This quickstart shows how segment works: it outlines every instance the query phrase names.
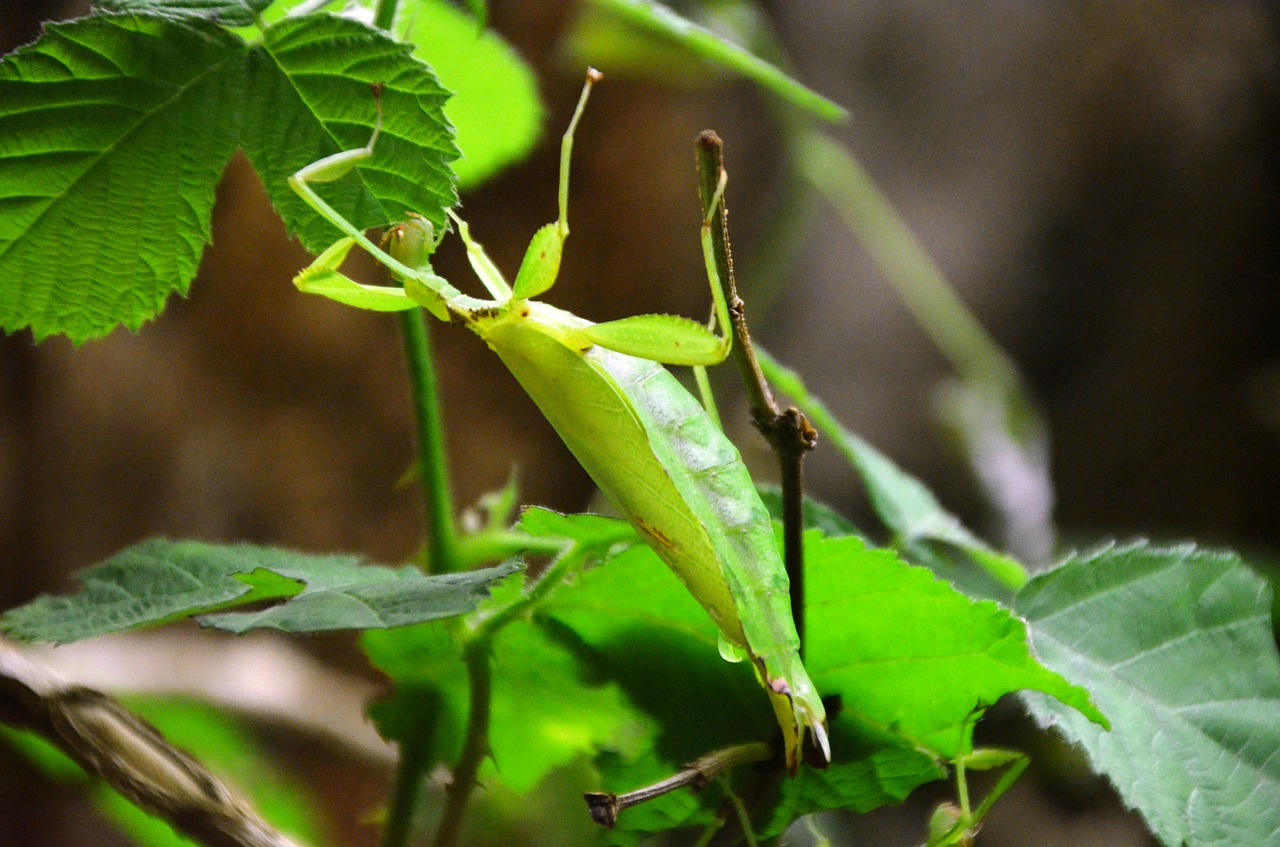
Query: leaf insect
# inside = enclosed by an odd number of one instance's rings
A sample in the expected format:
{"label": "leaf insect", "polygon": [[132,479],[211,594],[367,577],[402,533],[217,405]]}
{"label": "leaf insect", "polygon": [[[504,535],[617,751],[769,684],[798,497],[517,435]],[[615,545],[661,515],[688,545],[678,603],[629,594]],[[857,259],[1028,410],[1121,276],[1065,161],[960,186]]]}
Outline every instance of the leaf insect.
{"label": "leaf insect", "polygon": [[[380,248],[326,203],[310,184],[337,180],[371,157],[381,128],[381,111],[367,146],[334,154],[298,170],[288,183],[308,204],[347,235],[295,278],[297,288],[358,307],[389,312],[422,306],[436,317],[466,324],[499,356],[595,482],[692,593],[718,626],[723,653],[750,659],[783,731],[788,768],[797,770],[806,731],[827,761],[830,757],[824,706],[802,663],[789,598],[789,584],[766,511],[738,452],[702,406],[662,365],[710,366],[725,360],[732,342],[728,309],[712,252],[711,227],[728,179],[723,171],[700,236],[713,299],[717,332],[691,319],[670,315],[642,315],[596,324],[533,298],[553,287],[569,229],[567,213],[569,167],[574,134],[592,87],[603,76],[592,68],[561,145],[558,219],[535,232],[513,284],[509,284],[470,233],[468,225],[450,210],[472,267],[493,300],[470,297],[433,272],[427,259],[438,242],[430,223],[416,214],[391,229]],[[404,287],[362,285],[339,273],[338,266],[356,243],[387,267]]]}

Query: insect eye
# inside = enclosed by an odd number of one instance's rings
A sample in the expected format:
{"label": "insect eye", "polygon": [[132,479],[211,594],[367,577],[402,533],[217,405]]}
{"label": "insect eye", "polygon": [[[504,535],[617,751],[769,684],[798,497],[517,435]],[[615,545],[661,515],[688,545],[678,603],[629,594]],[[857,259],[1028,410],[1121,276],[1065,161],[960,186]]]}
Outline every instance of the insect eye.
{"label": "insect eye", "polygon": [[421,216],[413,215],[407,220],[398,224],[388,231],[385,239],[388,251],[395,259],[410,267],[417,269],[427,267],[430,253],[435,249],[434,228],[430,222]]}

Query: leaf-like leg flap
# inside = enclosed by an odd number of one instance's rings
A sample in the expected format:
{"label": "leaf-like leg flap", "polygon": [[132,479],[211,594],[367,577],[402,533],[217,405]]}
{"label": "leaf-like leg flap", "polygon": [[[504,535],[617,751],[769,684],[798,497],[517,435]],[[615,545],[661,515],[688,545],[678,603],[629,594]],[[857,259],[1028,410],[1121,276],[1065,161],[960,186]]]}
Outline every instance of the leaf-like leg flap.
{"label": "leaf-like leg flap", "polygon": [[562,139],[560,164],[559,203],[559,215],[556,221],[539,229],[531,241],[515,280],[513,295],[516,299],[526,299],[538,296],[552,287],[558,275],[564,243],[569,233],[567,213],[570,167],[574,135],[585,108],[592,86],[604,77],[594,69],[588,69],[587,77],[574,113]]}
{"label": "leaf-like leg flap", "polygon": [[[358,283],[336,270],[333,266],[322,264],[318,261],[304,270],[295,277],[294,282],[297,288],[304,293],[317,294],[347,305],[374,311],[401,311],[416,308],[419,304],[409,297],[403,288],[390,286],[372,286]],[[334,248],[330,248],[321,258],[327,257]]]}
{"label": "leaf-like leg flap", "polygon": [[468,260],[477,276],[491,296],[502,303],[511,298],[512,292],[501,272],[487,255],[482,245],[472,238],[469,225],[452,210],[448,210],[448,214],[457,227],[458,233],[466,248]]}
{"label": "leaf-like leg flap", "polygon": [[541,227],[530,242],[513,286],[513,296],[517,299],[528,299],[539,295],[552,287],[558,275],[567,228],[563,229],[557,222]]}
{"label": "leaf-like leg flap", "polygon": [[713,365],[723,361],[726,351],[721,338],[696,321],[675,315],[640,315],[585,327],[581,331],[584,338],[590,342],[614,351],[671,365]]}

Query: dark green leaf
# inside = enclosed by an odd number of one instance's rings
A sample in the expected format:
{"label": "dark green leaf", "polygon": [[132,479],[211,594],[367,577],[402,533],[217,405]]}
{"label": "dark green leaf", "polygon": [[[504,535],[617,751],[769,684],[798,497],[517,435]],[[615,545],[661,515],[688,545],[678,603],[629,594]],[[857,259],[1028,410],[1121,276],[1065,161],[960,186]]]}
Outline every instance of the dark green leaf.
{"label": "dark green leaf", "polygon": [[514,562],[483,569],[452,574],[424,575],[417,567],[409,566],[393,569],[372,565],[360,565],[316,557],[299,566],[291,565],[277,569],[280,575],[308,583],[307,587],[297,596],[285,603],[257,612],[238,612],[209,615],[199,618],[202,623],[237,633],[256,628],[272,628],[290,632],[307,632],[342,629],[394,628],[464,614],[473,610],[486,596],[492,585],[520,569]]}
{"label": "dark green leaf", "polygon": [[1141,543],[1069,557],[1059,568],[1034,578],[1018,596],[1016,608],[1027,619],[1043,661],[1073,681],[1089,687],[1114,724],[1108,734],[1052,700],[1026,697],[1038,719],[1057,727],[1084,747],[1095,767],[1110,777],[1127,803],[1140,811],[1166,846],[1280,845],[1280,676],[1280,661],[1271,631],[1271,590],[1234,555],[1203,551],[1190,546],[1160,547]]}
{"label": "dark green leaf", "polygon": [[564,514],[540,507],[527,507],[522,512],[516,528],[534,537],[547,538],[563,538],[571,542],[590,548],[605,546],[620,542],[638,540],[636,533],[629,523],[620,519],[590,514]]}
{"label": "dark green leaf", "polygon": [[457,203],[450,163],[459,156],[442,109],[448,95],[428,66],[410,57],[411,46],[393,41],[382,32],[349,19],[323,14],[283,20],[269,28],[248,58],[252,93],[241,141],[269,195],[290,228],[312,252],[320,252],[340,235],[337,229],[317,216],[287,185],[287,178],[304,166],[339,151],[364,147],[371,138],[377,111],[371,85],[382,82],[383,128],[372,159],[335,182],[312,186],[339,212],[360,229],[402,220],[408,211],[424,215],[439,229],[445,225],[444,209]]}
{"label": "dark green leaf", "polygon": [[196,18],[231,27],[247,26],[254,23],[256,15],[271,4],[272,0],[95,0],[94,5],[107,10],[143,12],[179,18]]}
{"label": "dark green leaf", "polygon": [[237,143],[239,109],[245,96],[244,43],[216,27],[140,15],[102,15],[47,27],[43,38],[6,58],[0,68],[0,136],[6,140],[0,159],[0,327],[11,332],[29,325],[37,340],[61,332],[77,342],[106,334],[120,323],[133,330],[158,313],[171,292],[185,293],[208,238],[215,186]]}
{"label": "dark green leaf", "polygon": [[360,564],[356,557],[308,555],[277,548],[156,539],[138,544],[81,573],[85,588],[78,594],[65,597],[43,597],[3,615],[0,628],[22,639],[65,642],[186,617],[255,601],[293,597],[283,604],[256,613],[227,613],[207,616],[203,622],[235,632],[257,627],[271,627],[295,632],[397,626],[465,613],[486,597],[488,587],[517,568],[509,564],[463,574],[425,576],[414,567],[391,568]]}

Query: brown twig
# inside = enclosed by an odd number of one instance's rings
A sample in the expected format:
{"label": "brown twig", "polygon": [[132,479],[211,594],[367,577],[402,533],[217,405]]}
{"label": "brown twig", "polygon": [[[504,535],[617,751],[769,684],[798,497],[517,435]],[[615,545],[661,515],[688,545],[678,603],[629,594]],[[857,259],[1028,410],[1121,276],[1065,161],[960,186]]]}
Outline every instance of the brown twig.
{"label": "brown twig", "polygon": [[621,810],[657,798],[673,791],[688,787],[695,791],[739,765],[767,760],[774,755],[773,747],[763,742],[753,742],[720,749],[705,755],[686,765],[677,773],[656,783],[620,795],[602,792],[591,792],[584,794],[592,819],[598,824],[612,829]]}
{"label": "brown twig", "polygon": [[802,532],[803,528],[803,456],[817,445],[818,432],[796,407],[779,408],[756,359],[745,317],[745,307],[737,292],[727,228],[728,205],[722,198],[719,215],[714,215],[709,206],[723,173],[723,143],[714,131],[708,130],[699,134],[696,145],[700,195],[704,220],[710,220],[714,256],[729,308],[736,343],[733,348],[734,358],[749,395],[753,423],[769,443],[779,459],[781,470],[784,534],[784,560],[791,587],[792,612],[803,649],[804,635]]}
{"label": "brown twig", "polygon": [[168,821],[175,830],[208,847],[297,847],[296,843],[272,828],[242,799],[190,755],[170,744],[157,730],[105,693],[69,683],[31,661],[14,647],[0,639],[0,720],[14,727],[34,731],[66,753],[90,773],[100,777],[137,806]]}

